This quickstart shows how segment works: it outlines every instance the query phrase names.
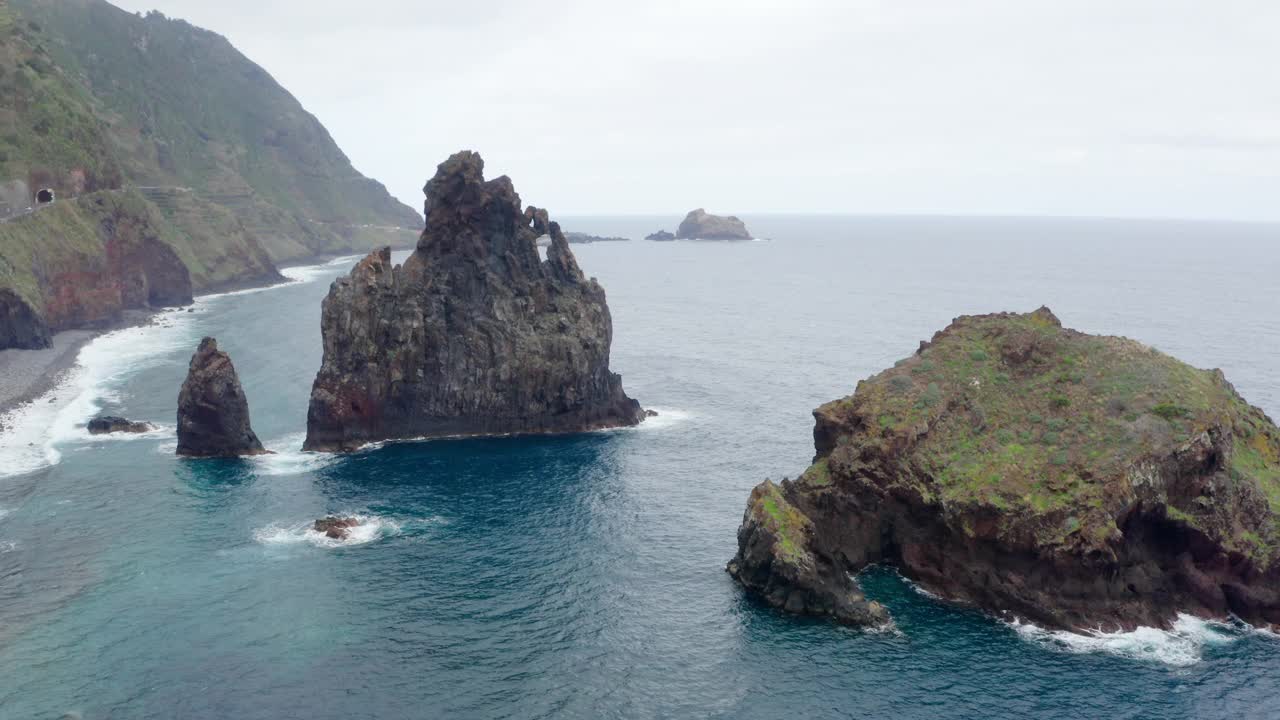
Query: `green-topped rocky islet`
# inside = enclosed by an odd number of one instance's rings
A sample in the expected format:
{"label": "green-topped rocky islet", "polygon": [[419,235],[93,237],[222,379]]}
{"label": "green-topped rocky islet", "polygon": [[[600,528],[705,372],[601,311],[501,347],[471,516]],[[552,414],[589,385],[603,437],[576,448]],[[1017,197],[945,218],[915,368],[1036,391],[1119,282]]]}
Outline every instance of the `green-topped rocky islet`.
{"label": "green-topped rocky islet", "polygon": [[742,584],[779,608],[860,625],[884,624],[889,612],[863,596],[854,575],[871,564],[889,564],[929,593],[1054,628],[1112,630],[1169,626],[1181,612],[1214,619],[1232,615],[1263,628],[1280,624],[1280,429],[1261,411],[1245,402],[1219,370],[1199,370],[1131,339],[1091,335],[1063,328],[1051,310],[960,317],[909,358],[859,384],[854,394],[815,410],[815,463],[798,478],[755,487],[738,534],[739,550],[727,569]]}

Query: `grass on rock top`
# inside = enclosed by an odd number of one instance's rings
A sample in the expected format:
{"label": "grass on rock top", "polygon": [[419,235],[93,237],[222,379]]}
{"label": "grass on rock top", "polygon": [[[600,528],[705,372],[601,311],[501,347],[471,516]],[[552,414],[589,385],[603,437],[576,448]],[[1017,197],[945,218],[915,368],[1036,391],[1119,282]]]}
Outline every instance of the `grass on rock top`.
{"label": "grass on rock top", "polygon": [[812,523],[809,518],[788,502],[783,495],[779,486],[767,480],[758,490],[759,494],[752,509],[762,522],[774,535],[776,544],[775,555],[798,567],[812,561],[807,547],[807,534]]}
{"label": "grass on rock top", "polygon": [[1044,539],[1073,532],[1094,533],[1101,539],[1114,528],[1106,495],[1106,483],[1125,474],[1141,458],[1168,456],[1175,447],[1214,427],[1230,427],[1237,438],[1233,471],[1259,482],[1275,510],[1280,513],[1280,462],[1277,439],[1262,430],[1259,411],[1248,406],[1215,371],[1199,370],[1133,340],[1065,331],[1046,309],[1032,313],[961,318],[920,352],[859,384],[855,395],[827,405],[819,412],[860,419],[848,426],[861,428],[801,477],[809,487],[830,484],[832,467],[840,477],[855,472],[864,445],[879,444],[882,456],[892,448],[911,447],[900,481],[914,484],[923,495],[950,506],[987,505],[1012,515],[1047,516],[1039,534]]}

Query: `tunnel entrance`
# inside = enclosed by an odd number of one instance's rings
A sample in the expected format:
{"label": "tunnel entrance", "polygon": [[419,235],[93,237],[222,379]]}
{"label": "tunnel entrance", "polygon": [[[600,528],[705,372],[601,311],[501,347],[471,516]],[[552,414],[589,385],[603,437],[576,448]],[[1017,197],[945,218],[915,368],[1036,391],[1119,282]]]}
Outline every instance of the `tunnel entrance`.
{"label": "tunnel entrance", "polygon": [[41,205],[53,203],[55,199],[55,191],[51,188],[45,188],[39,190],[36,195],[36,201],[38,205]]}

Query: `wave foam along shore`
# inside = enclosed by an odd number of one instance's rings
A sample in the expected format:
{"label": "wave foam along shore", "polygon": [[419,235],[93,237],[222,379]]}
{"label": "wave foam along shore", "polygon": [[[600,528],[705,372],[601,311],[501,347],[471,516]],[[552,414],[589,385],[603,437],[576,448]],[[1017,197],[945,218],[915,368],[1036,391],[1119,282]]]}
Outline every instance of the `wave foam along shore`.
{"label": "wave foam along shore", "polygon": [[323,533],[315,530],[312,521],[283,526],[273,524],[258,530],[254,533],[254,540],[263,545],[294,545],[303,543],[322,548],[333,548],[363,545],[378,539],[399,534],[402,528],[402,524],[394,520],[374,515],[356,513],[337,513],[345,517],[353,517],[359,521],[359,525],[351,528],[348,537],[341,539],[330,538]]}
{"label": "wave foam along shore", "polygon": [[1132,631],[1080,633],[1048,630],[1032,624],[1015,621],[1009,624],[1023,638],[1052,650],[1077,654],[1092,653],[1104,653],[1134,660],[1157,662],[1178,667],[1189,666],[1201,662],[1204,649],[1233,643],[1253,629],[1248,624],[1217,622],[1181,614],[1169,630],[1150,627],[1139,627]]}
{"label": "wave foam along shore", "polygon": [[[0,478],[22,475],[58,464],[62,457],[59,446],[65,442],[89,437],[82,426],[101,409],[103,400],[109,399],[111,388],[123,376],[160,360],[164,353],[190,345],[196,314],[188,313],[186,307],[156,312],[151,322],[102,333],[94,331],[69,331],[58,334],[54,351],[0,350]],[[314,281],[335,267],[350,262],[353,255],[316,264],[291,267],[282,272],[291,281],[270,286],[199,296],[193,305],[198,311],[222,297],[265,291],[297,283]],[[158,430],[142,437],[157,438]],[[28,399],[26,404],[13,405]]]}

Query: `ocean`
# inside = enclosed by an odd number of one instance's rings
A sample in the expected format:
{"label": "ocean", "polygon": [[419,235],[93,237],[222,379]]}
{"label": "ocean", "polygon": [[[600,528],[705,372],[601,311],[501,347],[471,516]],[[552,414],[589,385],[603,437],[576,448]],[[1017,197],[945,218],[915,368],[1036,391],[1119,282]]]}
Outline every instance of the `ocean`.
{"label": "ocean", "polygon": [[[606,287],[615,327],[612,363],[630,395],[661,414],[638,428],[571,436],[394,443],[339,457],[301,453],[310,384],[320,363],[319,307],[331,279],[349,269],[356,257],[290,270],[291,284],[198,299],[193,312],[168,311],[154,325],[114,332],[89,343],[67,383],[13,418],[18,428],[0,439],[0,718],[381,718],[1271,718],[1280,715],[1280,639],[1242,624],[1183,618],[1172,629],[1086,635],[1051,632],[931,598],[885,568],[863,574],[868,594],[889,606],[896,625],[873,633],[785,615],[746,596],[725,573],[750,488],[764,479],[798,475],[813,455],[811,410],[911,352],[956,315],[1049,306],[1070,328],[1135,338],[1200,367],[1221,367],[1245,398],[1280,418],[1280,226],[1043,218],[744,216],[758,242],[601,243],[574,247],[582,268]],[[231,354],[249,399],[254,428],[274,455],[240,461],[190,461],[173,457],[176,399],[191,353],[206,334]],[[676,225],[677,217],[562,218],[566,230],[636,237]],[[139,437],[89,437],[82,424],[100,411],[155,422],[161,429]],[[352,539],[333,542],[307,530],[310,521],[330,513],[357,513],[369,521]]]}

